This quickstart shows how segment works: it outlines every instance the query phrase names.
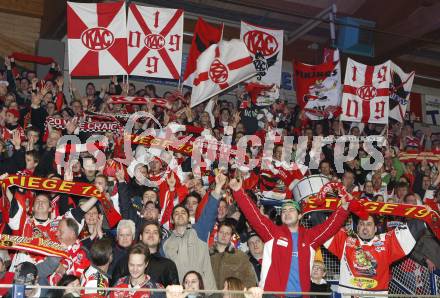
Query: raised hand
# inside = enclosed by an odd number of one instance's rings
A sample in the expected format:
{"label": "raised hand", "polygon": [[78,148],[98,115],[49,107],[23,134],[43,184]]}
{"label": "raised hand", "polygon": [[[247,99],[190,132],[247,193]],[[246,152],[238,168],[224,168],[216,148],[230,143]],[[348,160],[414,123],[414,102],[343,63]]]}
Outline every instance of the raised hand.
{"label": "raised hand", "polygon": [[216,184],[215,188],[221,190],[225,184],[227,180],[227,178],[223,173],[223,169],[218,169],[218,171],[215,177],[215,180]]}
{"label": "raised hand", "polygon": [[116,178],[119,183],[125,182],[125,172],[122,166],[116,171]]}
{"label": "raised hand", "polygon": [[233,178],[235,179],[231,179],[229,183],[229,187],[234,191],[237,191],[241,189],[242,187],[242,183],[241,179],[239,179]]}
{"label": "raised hand", "polygon": [[22,143],[21,139],[20,132],[16,130],[13,133],[12,137],[12,141],[11,141],[14,146],[15,149],[18,150],[19,150],[21,146],[21,141]]}
{"label": "raised hand", "polygon": [[176,183],[176,179],[174,173],[171,173],[167,178],[166,180],[170,191],[174,191],[175,189]]}
{"label": "raised hand", "polygon": [[67,134],[73,134],[77,128],[78,126],[78,119],[75,117],[67,122],[66,127]]}

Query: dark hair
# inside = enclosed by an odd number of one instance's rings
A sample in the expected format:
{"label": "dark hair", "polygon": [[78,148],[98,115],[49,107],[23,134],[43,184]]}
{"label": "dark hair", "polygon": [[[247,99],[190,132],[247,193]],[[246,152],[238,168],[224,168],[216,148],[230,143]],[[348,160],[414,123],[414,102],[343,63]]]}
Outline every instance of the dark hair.
{"label": "dark hair", "polygon": [[33,158],[36,163],[39,163],[40,159],[39,153],[35,150],[30,150],[25,153],[25,155],[30,156]]}
{"label": "dark hair", "polygon": [[405,203],[407,203],[407,198],[411,196],[415,196],[415,194],[411,192],[410,192],[408,193],[404,196],[404,197],[402,201]]}
{"label": "dark hair", "polygon": [[72,282],[76,280],[79,280],[79,278],[73,275],[65,275],[67,274],[63,275],[61,279],[58,281],[57,286],[66,286]]}
{"label": "dark hair", "polygon": [[182,284],[184,285],[184,282],[186,278],[189,274],[195,274],[197,277],[199,281],[199,288],[200,290],[204,290],[204,286],[203,279],[200,273],[196,271],[195,271],[191,270],[193,271],[188,271],[184,276],[182,280]]}
{"label": "dark hair", "polygon": [[188,198],[191,197],[195,197],[197,199],[198,203],[200,203],[202,199],[201,195],[198,193],[194,191],[193,191],[186,195],[186,196],[183,202],[184,205],[186,205],[187,201]]}
{"label": "dark hair", "polygon": [[102,266],[107,264],[110,262],[113,251],[112,249],[112,245],[109,239],[107,238],[102,238],[104,239],[99,239],[94,242],[91,247],[90,252],[90,259],[93,265],[98,266]]}
{"label": "dark hair", "polygon": [[147,201],[144,205],[143,207],[145,208],[149,205],[152,204],[155,208],[159,210],[160,213],[161,210],[160,205],[158,201],[155,202],[151,201]]}
{"label": "dark hair", "polygon": [[226,108],[221,108],[220,113],[221,115],[223,111],[226,110],[230,116],[231,113],[229,109],[225,107]]}
{"label": "dark hair", "polygon": [[224,226],[229,227],[231,230],[233,236],[236,232],[235,221],[232,220],[228,218],[226,218],[223,222],[219,223],[217,231],[221,231],[219,230]]}
{"label": "dark hair", "polygon": [[[396,183],[395,189],[400,188],[404,188],[402,187],[408,188],[408,184],[406,182],[398,181],[400,182]],[[400,178],[404,178],[403,176]]]}
{"label": "dark hair", "polygon": [[178,208],[182,208],[186,211],[188,218],[190,214],[188,209],[187,209],[183,203],[181,203],[177,205],[173,208],[172,212],[172,216],[173,215],[176,209]]}
{"label": "dark hair", "polygon": [[145,259],[145,264],[147,264],[149,262],[150,258],[150,253],[148,247],[144,244],[145,243],[139,242],[130,247],[127,254],[128,256],[128,257],[133,254],[140,254],[144,255]]}
{"label": "dark hair", "polygon": [[77,238],[79,235],[79,227],[76,221],[72,218],[65,218],[63,219],[66,223],[67,227],[74,231],[74,232]]}
{"label": "dark hair", "polygon": [[[161,227],[159,223],[160,222],[154,221],[144,221],[141,227],[140,232],[142,234],[147,226],[152,225],[156,226],[159,232],[159,239],[161,239],[162,239],[162,232]],[[160,240],[159,240],[159,244],[160,244]]]}

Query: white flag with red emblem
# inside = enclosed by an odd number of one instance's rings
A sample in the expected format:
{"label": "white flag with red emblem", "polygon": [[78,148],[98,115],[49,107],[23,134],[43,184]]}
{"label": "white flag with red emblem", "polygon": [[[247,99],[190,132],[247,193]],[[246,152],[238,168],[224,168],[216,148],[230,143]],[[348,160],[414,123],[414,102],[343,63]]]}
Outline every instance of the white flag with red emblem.
{"label": "white flag with red emblem", "polygon": [[218,94],[235,85],[255,75],[256,71],[252,61],[253,61],[243,41],[236,39],[228,41],[221,41],[217,44],[212,45],[200,55],[197,61],[197,66],[196,75],[193,84],[191,99],[191,108]]}
{"label": "white flag with red emblem", "polygon": [[67,9],[67,33],[68,43],[69,71],[72,76],[90,76],[119,75],[126,74],[127,54],[127,48],[126,15],[125,2],[89,4],[68,2]]}
{"label": "white flag with red emblem", "polygon": [[379,123],[384,124],[388,123],[389,107],[389,88],[391,81],[390,69],[391,63],[390,61],[374,66],[365,65],[348,58],[342,97],[342,109],[341,120],[346,121],[369,123]]}
{"label": "white flag with red emblem", "polygon": [[177,9],[170,9],[154,7],[148,7],[134,4],[130,4],[129,8],[127,28],[128,34],[128,65],[127,72],[132,75],[174,79],[178,80],[180,76],[182,57],[183,33],[183,10]]}
{"label": "white flag with red emblem", "polygon": [[257,99],[257,105],[266,105],[273,104],[275,99],[279,99],[279,92],[281,80],[283,49],[283,30],[277,30],[250,24],[242,21],[240,35],[248,50],[253,58],[253,62],[257,71],[257,75],[250,80],[250,81],[269,86],[274,86],[270,90],[261,95]]}

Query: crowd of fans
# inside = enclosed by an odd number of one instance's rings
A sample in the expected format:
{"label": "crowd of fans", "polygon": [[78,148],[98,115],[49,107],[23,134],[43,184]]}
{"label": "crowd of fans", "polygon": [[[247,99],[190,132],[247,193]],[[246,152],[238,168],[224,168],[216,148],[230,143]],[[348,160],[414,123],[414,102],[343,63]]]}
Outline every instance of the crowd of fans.
{"label": "crowd of fans", "polygon": [[[3,214],[2,234],[46,238],[61,243],[69,253],[69,258],[47,257],[22,251],[2,250],[0,258],[1,283],[22,283],[28,285],[48,285],[126,288],[130,291],[84,290],[53,290],[27,289],[27,297],[77,297],[88,294],[115,297],[140,297],[137,288],[155,289],[178,285],[189,291],[191,297],[206,296],[199,290],[208,289],[244,290],[260,285],[264,290],[298,292],[319,291],[328,292],[325,263],[316,252],[324,245],[336,256],[346,262],[354,261],[345,246],[352,239],[357,239],[353,254],[365,248],[367,243],[380,240],[390,254],[378,260],[374,268],[386,281],[372,288],[380,292],[388,289],[389,265],[406,256],[433,271],[440,267],[438,239],[420,222],[403,218],[369,218],[365,220],[353,220],[354,226],[343,228],[350,212],[348,196],[334,213],[312,215],[313,227],[306,229],[302,223],[308,216],[301,214],[301,205],[292,198],[291,182],[304,176],[320,174],[332,181],[340,181],[350,194],[358,193],[358,197],[373,201],[426,205],[438,212],[439,165],[428,161],[402,163],[399,159],[399,152],[410,150],[430,151],[440,149],[440,142],[431,139],[432,133],[428,130],[415,132],[413,118],[402,124],[390,119],[389,125],[342,123],[337,119],[308,121],[299,107],[291,107],[281,100],[266,108],[257,107],[245,92],[237,92],[237,101],[228,101],[217,98],[211,111],[203,104],[189,109],[190,94],[173,91],[158,95],[153,84],[140,89],[112,78],[109,84],[98,90],[93,83],[88,83],[84,94],[70,85],[71,95],[63,94],[65,79],[54,63],[45,78],[37,78],[34,71],[18,72],[14,60],[5,57],[5,66],[0,72],[0,179],[16,174],[54,178],[93,184],[110,199],[122,218],[115,228],[110,227],[98,199],[43,192],[33,192],[15,187],[4,190],[3,196],[10,201],[9,215]],[[78,124],[87,113],[107,115],[130,114],[138,110],[149,112],[164,126],[174,123],[202,129],[219,141],[229,139],[234,146],[243,135],[257,135],[263,140],[271,134],[286,136],[308,136],[305,165],[309,165],[313,137],[348,134],[356,136],[385,135],[387,145],[378,147],[384,158],[384,163],[377,170],[365,170],[363,165],[372,159],[361,145],[356,158],[344,163],[344,172],[336,172],[334,147],[330,144],[325,146],[319,158],[319,168],[300,173],[285,167],[282,160],[282,144],[275,145],[270,163],[273,170],[251,169],[240,166],[231,159],[228,169],[218,168],[216,162],[209,163],[200,176],[192,173],[191,156],[171,151],[179,163],[179,172],[172,172],[162,158],[154,158],[147,164],[108,167],[109,163],[121,153],[121,135],[116,132],[101,132],[110,140],[105,152],[107,159],[106,167],[95,168],[96,159],[89,153],[81,153],[80,159],[63,169],[57,168],[56,149],[58,140],[64,135],[77,134],[84,143],[94,133],[81,131]],[[110,95],[161,97],[169,101],[167,107],[152,105],[114,105],[109,102]],[[341,266],[340,285],[349,291],[369,289],[349,284],[347,271],[350,266]],[[153,120],[138,119],[132,133],[139,134],[150,128],[159,128]],[[65,128],[55,128],[45,123],[48,116],[66,120]],[[262,157],[263,146],[249,146],[246,153],[249,158]],[[148,149],[133,145],[138,161]],[[145,185],[141,177],[149,179],[152,183]],[[298,144],[293,144],[293,158]],[[7,295],[8,289],[3,289],[1,295]]]}

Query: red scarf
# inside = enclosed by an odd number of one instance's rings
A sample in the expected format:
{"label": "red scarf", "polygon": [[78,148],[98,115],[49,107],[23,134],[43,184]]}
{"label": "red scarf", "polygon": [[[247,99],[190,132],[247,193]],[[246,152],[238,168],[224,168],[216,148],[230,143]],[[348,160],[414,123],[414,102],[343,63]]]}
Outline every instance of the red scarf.
{"label": "red scarf", "polygon": [[36,254],[47,256],[53,256],[67,258],[68,254],[65,250],[60,243],[53,241],[49,239],[24,237],[8,235],[4,234],[0,234],[0,248],[3,249],[23,251]]}
{"label": "red scarf", "polygon": [[[78,196],[91,197],[96,197],[102,205],[105,214],[110,226],[111,227],[115,226],[121,218],[120,214],[116,211],[109,200],[95,186],[87,183],[66,181],[63,180],[51,179],[29,176],[18,176],[14,175],[8,177],[4,180],[1,181],[3,192],[4,194],[9,186],[16,186],[27,189],[69,194]],[[3,198],[4,202],[8,198]]]}
{"label": "red scarf", "polygon": [[[434,211],[428,212],[428,210],[423,206],[404,204],[397,204],[377,202],[362,199],[358,200],[354,199],[357,202],[364,208],[364,210],[370,214],[396,216],[413,218],[425,221],[431,228],[438,239],[440,239],[440,217],[438,213]],[[339,199],[327,197],[321,205],[321,201],[317,204],[318,199],[312,197],[302,206],[303,214],[305,214],[314,211],[333,211],[337,209],[340,204]]]}

